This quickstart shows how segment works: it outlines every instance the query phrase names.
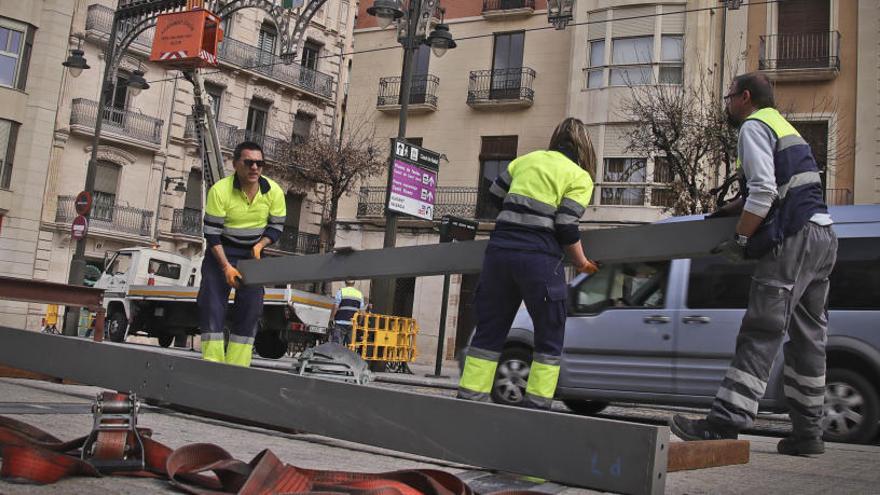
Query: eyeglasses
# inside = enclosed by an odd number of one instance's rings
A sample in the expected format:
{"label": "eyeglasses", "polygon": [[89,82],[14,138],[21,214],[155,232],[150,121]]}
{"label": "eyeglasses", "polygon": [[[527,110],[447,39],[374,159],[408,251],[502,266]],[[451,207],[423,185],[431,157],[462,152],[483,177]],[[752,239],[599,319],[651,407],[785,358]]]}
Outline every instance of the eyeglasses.
{"label": "eyeglasses", "polygon": [[250,168],[255,165],[259,168],[262,168],[266,162],[263,160],[244,159],[243,161],[242,159],[243,164],[248,168]]}
{"label": "eyeglasses", "polygon": [[723,97],[723,101],[728,104],[732,98],[739,95],[743,93],[743,91],[739,91],[737,92],[728,94]]}

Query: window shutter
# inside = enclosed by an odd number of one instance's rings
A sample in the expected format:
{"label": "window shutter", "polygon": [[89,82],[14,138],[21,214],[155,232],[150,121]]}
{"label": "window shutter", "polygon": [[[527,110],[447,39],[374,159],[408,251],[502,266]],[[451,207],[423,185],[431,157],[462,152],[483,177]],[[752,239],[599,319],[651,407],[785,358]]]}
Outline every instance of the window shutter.
{"label": "window shutter", "polygon": [[604,10],[600,11],[589,13],[588,20],[589,23],[588,28],[588,40],[605,39],[606,35],[607,22],[602,22],[607,20],[608,15],[608,10]]}
{"label": "window shutter", "polygon": [[[613,38],[634,36],[653,35],[656,17],[656,7],[652,5],[650,6],[645,6],[617,9],[613,11],[612,34]],[[640,17],[636,19],[625,19],[631,17]]]}
{"label": "window shutter", "polygon": [[683,34],[685,27],[685,13],[667,13],[670,12],[679,12],[684,8],[682,7],[663,5],[663,11],[665,15],[661,16],[662,33],[667,34]]}
{"label": "window shutter", "polygon": [[119,173],[119,167],[115,164],[103,162],[99,162],[97,165],[94,190],[96,191],[114,195],[117,193],[117,188]]}
{"label": "window shutter", "polygon": [[630,156],[633,154],[625,150],[629,144],[629,136],[635,131],[635,126],[631,124],[613,124],[605,126],[604,152],[603,158]]}
{"label": "window shutter", "polygon": [[482,137],[482,143],[481,147],[480,160],[505,159],[511,159],[517,157],[517,152],[518,136],[496,136],[492,137]]}

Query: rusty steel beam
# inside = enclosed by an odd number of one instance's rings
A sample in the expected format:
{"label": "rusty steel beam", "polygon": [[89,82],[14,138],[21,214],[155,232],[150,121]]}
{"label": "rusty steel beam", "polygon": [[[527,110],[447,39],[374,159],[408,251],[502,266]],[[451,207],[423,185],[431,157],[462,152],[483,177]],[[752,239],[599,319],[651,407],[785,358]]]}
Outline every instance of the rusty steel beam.
{"label": "rusty steel beam", "polygon": [[24,302],[48,304],[53,304],[76,307],[83,307],[95,313],[94,340],[99,342],[103,340],[105,313],[103,306],[104,290],[93,288],[36,280],[0,276],[0,299]]}

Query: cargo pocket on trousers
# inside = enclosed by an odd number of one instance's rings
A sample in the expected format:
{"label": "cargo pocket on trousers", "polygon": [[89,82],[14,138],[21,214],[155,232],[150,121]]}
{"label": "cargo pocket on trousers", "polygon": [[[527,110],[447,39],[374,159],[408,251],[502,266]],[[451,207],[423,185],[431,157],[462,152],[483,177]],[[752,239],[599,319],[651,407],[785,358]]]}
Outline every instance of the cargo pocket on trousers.
{"label": "cargo pocket on trousers", "polygon": [[545,298],[545,304],[547,304],[550,310],[548,312],[553,324],[563,326],[565,321],[566,313],[567,285],[563,284],[547,285],[547,292]]}
{"label": "cargo pocket on trousers", "polygon": [[784,333],[787,329],[790,311],[791,291],[785,287],[773,285],[753,279],[750,290],[748,308],[743,320],[743,327],[749,330],[753,330],[776,333]]}

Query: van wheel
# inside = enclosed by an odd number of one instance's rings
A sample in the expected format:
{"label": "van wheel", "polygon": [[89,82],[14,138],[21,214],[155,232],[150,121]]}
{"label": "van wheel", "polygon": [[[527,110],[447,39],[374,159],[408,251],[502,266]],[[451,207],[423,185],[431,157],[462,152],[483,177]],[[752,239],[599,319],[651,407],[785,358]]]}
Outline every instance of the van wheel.
{"label": "van wheel", "polygon": [[573,412],[577,414],[591,416],[597,414],[605,409],[609,405],[607,402],[599,401],[579,400],[567,399],[562,402]]}
{"label": "van wheel", "polygon": [[531,350],[523,347],[515,346],[506,349],[502,354],[498,364],[491,394],[492,400],[497,403],[517,406],[522,404],[525,394],[532,358]]}
{"label": "van wheel", "polygon": [[128,320],[126,317],[124,312],[120,311],[116,311],[109,316],[105,321],[105,328],[107,337],[110,341],[119,343],[124,341],[128,324]]}
{"label": "van wheel", "polygon": [[875,438],[880,420],[880,398],[877,391],[867,379],[857,372],[846,369],[832,369],[827,373],[823,423],[825,441],[852,443],[870,443]]}
{"label": "van wheel", "polygon": [[163,334],[157,337],[158,342],[161,347],[166,348],[170,346],[173,343],[175,335]]}
{"label": "van wheel", "polygon": [[284,356],[287,351],[287,342],[282,339],[278,331],[257,331],[254,342],[254,349],[260,357],[271,359],[278,359]]}

